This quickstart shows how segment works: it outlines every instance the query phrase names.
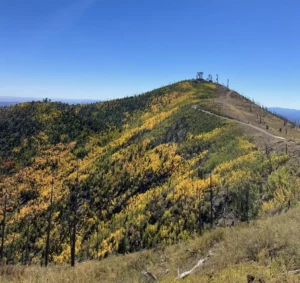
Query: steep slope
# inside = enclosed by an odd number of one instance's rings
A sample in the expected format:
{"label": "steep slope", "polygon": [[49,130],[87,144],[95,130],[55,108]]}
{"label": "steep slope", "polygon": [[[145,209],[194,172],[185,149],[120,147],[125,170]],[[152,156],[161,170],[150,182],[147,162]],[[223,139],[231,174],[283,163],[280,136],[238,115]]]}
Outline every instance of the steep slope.
{"label": "steep slope", "polygon": [[[159,244],[172,244],[198,234],[211,227],[231,225],[241,221],[247,221],[260,215],[291,206],[298,198],[297,190],[299,186],[296,170],[288,164],[289,158],[284,152],[271,153],[268,149],[266,154],[258,150],[263,140],[274,137],[260,132],[261,138],[257,144],[249,138],[246,124],[237,124],[234,119],[247,123],[247,119],[258,119],[253,109],[261,111],[264,121],[270,121],[268,131],[275,136],[284,134],[275,132],[276,125],[282,121],[259,107],[246,101],[247,108],[241,102],[245,99],[219,85],[195,81],[185,81],[138,96],[90,105],[72,106],[60,103],[36,102],[21,104],[0,110],[0,141],[2,217],[2,237],[4,241],[3,256],[7,263],[31,263],[43,262],[48,238],[50,239],[50,261],[55,263],[70,262],[70,243],[74,242],[76,258],[80,260],[103,258],[112,253],[125,253],[153,247]],[[288,134],[297,136],[296,128],[292,128]],[[263,129],[260,119],[255,125]],[[229,117],[234,120],[226,120],[222,117]]]}
{"label": "steep slope", "polygon": [[[54,265],[48,268],[36,266],[25,267],[1,267],[0,280],[4,283],[29,283],[42,280],[51,283],[65,283],[69,282],[80,283],[84,282],[95,283],[124,283],[140,283],[161,282],[165,283],[178,282],[200,283],[265,282],[299,282],[300,278],[299,272],[300,264],[299,233],[300,209],[297,207],[273,217],[254,221],[248,225],[239,225],[235,227],[215,229],[204,233],[201,237],[197,237],[181,243],[163,248],[149,250],[123,255],[114,255],[100,261],[88,261],[78,264],[75,269],[64,265]],[[198,262],[202,263],[205,258],[204,264],[200,264],[183,280],[178,280],[178,272],[182,275],[193,268]]]}
{"label": "steep slope", "polygon": [[218,85],[216,91],[216,96],[215,98],[202,101],[200,109],[209,111],[224,118],[228,118],[241,125],[244,134],[248,137],[257,145],[260,150],[267,150],[276,154],[288,153],[290,157],[299,162],[300,158],[300,128],[292,121],[281,115],[271,112],[264,106],[239,94],[220,85]]}

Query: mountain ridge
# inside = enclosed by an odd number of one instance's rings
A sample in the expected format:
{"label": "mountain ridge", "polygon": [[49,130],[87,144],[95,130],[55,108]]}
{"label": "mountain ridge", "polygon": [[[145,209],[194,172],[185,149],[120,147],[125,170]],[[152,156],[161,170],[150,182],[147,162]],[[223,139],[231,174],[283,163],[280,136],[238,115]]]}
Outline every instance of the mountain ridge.
{"label": "mountain ridge", "polygon": [[[297,200],[287,193],[294,180],[296,172],[290,169],[299,152],[296,143],[290,141],[291,137],[296,141],[300,136],[299,129],[238,94],[220,85],[196,80],[187,80],[133,97],[87,105],[68,105],[56,102],[29,102],[6,108],[0,109],[0,150],[2,201],[9,195],[9,216],[6,220],[4,257],[8,264],[45,262],[48,234],[51,245],[46,258],[52,263],[66,263],[75,258],[79,261],[105,258],[113,254],[123,254],[164,245],[171,245],[201,235],[212,227],[229,226],[233,223],[246,222],[277,209],[284,209]],[[69,238],[70,228],[73,232],[74,238]],[[53,227],[49,230],[49,218]]]}

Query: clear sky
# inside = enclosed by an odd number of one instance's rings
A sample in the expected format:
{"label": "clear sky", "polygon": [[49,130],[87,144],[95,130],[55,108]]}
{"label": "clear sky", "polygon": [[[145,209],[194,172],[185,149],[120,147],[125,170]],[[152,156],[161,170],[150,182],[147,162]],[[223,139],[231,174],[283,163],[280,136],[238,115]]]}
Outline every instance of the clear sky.
{"label": "clear sky", "polygon": [[269,106],[280,106],[300,109],[300,22],[299,18],[300,4],[298,0],[125,0],[0,0],[0,96],[15,96],[107,99],[136,94],[180,80],[194,77],[197,71],[205,71],[205,77],[209,74],[219,74],[220,82],[225,82],[229,78],[231,87]]}

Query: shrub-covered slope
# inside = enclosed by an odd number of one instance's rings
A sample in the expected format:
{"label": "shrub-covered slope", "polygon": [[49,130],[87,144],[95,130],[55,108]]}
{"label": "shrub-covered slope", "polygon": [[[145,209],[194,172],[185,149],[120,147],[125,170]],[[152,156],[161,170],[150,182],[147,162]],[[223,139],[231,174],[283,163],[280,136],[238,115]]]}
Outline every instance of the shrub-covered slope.
{"label": "shrub-covered slope", "polygon": [[248,221],[260,214],[291,206],[298,197],[298,180],[295,172],[287,165],[288,155],[262,154],[234,122],[224,120],[200,111],[199,107],[216,96],[216,85],[203,82],[184,81],[139,96],[95,104],[71,106],[63,103],[33,102],[0,109],[1,208],[3,252],[0,256],[8,263],[43,263],[48,248],[50,261],[56,263],[69,262],[71,255],[70,243],[74,242],[74,246],[77,260],[98,259],[113,253],[125,253],[153,247],[159,244],[172,244],[198,234],[211,227],[232,225],[240,221]]}
{"label": "shrub-covered slope", "polygon": [[[30,283],[42,280],[51,283],[66,283],[70,282],[79,283],[85,282],[94,283],[124,283],[146,283],[155,282],[172,283],[176,282],[195,283],[227,283],[270,282],[274,283],[283,282],[299,282],[300,254],[299,243],[300,223],[300,210],[298,206],[276,216],[253,221],[249,224],[242,224],[234,227],[220,228],[205,232],[202,236],[196,237],[184,242],[164,248],[159,248],[123,255],[114,255],[100,261],[88,261],[78,264],[75,269],[65,265],[53,265],[47,268],[36,266],[25,267],[5,266],[0,266],[0,281],[4,283]],[[194,269],[192,273],[183,280],[177,280],[178,273],[182,274],[192,269],[201,259],[206,259],[205,263]],[[155,276],[156,280],[150,275]]]}

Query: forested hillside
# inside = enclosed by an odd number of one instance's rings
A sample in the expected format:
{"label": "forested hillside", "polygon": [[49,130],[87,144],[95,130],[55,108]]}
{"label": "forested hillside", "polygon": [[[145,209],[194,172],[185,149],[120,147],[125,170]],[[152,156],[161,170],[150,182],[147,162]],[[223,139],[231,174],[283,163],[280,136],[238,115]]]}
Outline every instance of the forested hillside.
{"label": "forested hillside", "polygon": [[291,167],[288,155],[259,151],[253,140],[249,139],[237,124],[203,112],[198,109],[211,109],[218,92],[225,92],[229,90],[221,86],[201,81],[184,81],[137,96],[87,105],[71,105],[49,102],[31,102],[0,109],[0,134],[1,244],[0,256],[6,263],[13,264],[43,263],[48,260],[54,263],[70,262],[72,258],[79,261],[104,258],[111,254],[132,252],[161,245],[169,245],[193,236],[213,227],[229,226],[241,221],[247,222],[260,215],[288,208],[298,199],[299,178],[296,167]]}

